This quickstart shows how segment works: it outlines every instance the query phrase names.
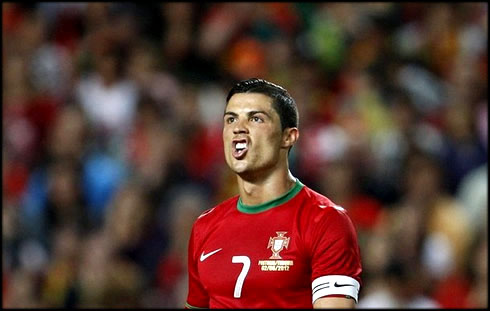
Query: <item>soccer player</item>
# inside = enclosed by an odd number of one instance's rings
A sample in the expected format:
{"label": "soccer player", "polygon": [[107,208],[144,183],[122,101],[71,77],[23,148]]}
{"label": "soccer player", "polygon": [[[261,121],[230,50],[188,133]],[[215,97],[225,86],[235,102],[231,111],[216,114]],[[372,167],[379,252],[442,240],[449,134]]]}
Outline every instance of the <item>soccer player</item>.
{"label": "soccer player", "polygon": [[186,308],[351,308],[357,303],[361,282],[361,261],[355,228],[345,210],[325,197],[302,184],[289,170],[288,153],[299,137],[297,108],[294,100],[284,88],[262,79],[254,78],[237,83],[230,91],[226,100],[223,134],[225,160],[237,177],[239,194],[202,213],[194,223],[189,243],[188,263],[189,283]]}

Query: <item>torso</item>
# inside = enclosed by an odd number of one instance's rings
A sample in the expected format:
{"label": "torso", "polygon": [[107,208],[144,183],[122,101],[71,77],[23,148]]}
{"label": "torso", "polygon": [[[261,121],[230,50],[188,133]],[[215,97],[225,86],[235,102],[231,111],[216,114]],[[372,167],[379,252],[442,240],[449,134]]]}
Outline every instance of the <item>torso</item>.
{"label": "torso", "polygon": [[330,213],[336,213],[333,202],[304,186],[295,196],[283,204],[255,213],[242,212],[237,208],[238,196],[226,201],[200,216],[195,225],[194,248],[188,256],[194,256],[201,283],[209,296],[209,307],[217,308],[312,308],[312,281],[316,276],[312,274],[312,250],[314,246],[312,238],[314,223]]}

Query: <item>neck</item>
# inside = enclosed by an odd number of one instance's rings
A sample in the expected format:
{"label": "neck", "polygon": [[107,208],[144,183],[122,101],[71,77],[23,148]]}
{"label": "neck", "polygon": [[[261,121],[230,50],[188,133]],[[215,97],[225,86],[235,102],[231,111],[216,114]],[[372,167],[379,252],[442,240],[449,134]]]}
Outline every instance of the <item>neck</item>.
{"label": "neck", "polygon": [[251,180],[247,180],[237,175],[238,181],[238,185],[240,197],[243,203],[247,205],[257,205],[274,199],[284,194],[292,188],[295,184],[296,180],[287,167],[284,169],[276,171],[264,177]]}

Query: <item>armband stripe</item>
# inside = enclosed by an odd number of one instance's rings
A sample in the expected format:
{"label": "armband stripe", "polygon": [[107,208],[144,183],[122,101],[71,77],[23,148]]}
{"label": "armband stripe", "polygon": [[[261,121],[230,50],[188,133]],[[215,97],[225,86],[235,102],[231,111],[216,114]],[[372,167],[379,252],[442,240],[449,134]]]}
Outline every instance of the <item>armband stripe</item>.
{"label": "armband stripe", "polygon": [[327,288],[329,287],[329,283],[328,282],[326,283],[317,285],[314,289],[313,287],[313,294],[314,294],[318,291],[322,289]]}

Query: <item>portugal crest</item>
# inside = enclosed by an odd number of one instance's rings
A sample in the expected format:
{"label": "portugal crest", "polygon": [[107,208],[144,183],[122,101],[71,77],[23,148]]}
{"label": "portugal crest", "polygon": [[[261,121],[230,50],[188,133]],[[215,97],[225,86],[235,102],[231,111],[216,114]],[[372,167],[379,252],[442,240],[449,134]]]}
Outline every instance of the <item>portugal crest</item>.
{"label": "portugal crest", "polygon": [[279,254],[284,248],[288,248],[290,237],[285,237],[286,232],[276,232],[277,236],[275,237],[270,237],[269,241],[268,246],[267,248],[271,248],[273,254],[272,255],[269,259],[282,259]]}

